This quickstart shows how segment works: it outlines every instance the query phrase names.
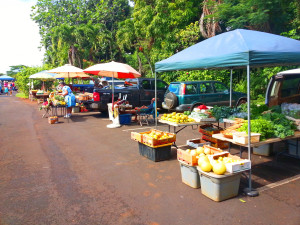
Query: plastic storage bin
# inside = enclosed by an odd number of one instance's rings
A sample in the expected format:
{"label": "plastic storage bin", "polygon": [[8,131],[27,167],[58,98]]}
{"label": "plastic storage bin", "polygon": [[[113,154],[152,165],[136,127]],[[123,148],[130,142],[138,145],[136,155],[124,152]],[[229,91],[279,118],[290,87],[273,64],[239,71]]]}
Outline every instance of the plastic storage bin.
{"label": "plastic storage bin", "polygon": [[288,148],[288,153],[293,156],[300,157],[300,140],[298,139],[294,139],[290,140],[287,140]]}
{"label": "plastic storage bin", "polygon": [[200,177],[201,190],[202,194],[213,200],[218,202],[221,201],[232,198],[238,195],[238,193],[240,182],[241,173],[232,174],[218,175],[211,172],[207,173],[203,171],[198,167],[197,167]]}
{"label": "plastic storage bin", "polygon": [[151,147],[146,145],[139,142],[138,144],[139,148],[139,154],[155,162],[171,159],[171,144],[167,145],[163,145],[155,147]]}
{"label": "plastic storage bin", "polygon": [[182,182],[187,185],[193,188],[200,188],[200,177],[196,166],[190,166],[186,163],[182,161],[179,160],[179,162],[181,170]]}
{"label": "plastic storage bin", "polygon": [[254,147],[253,150],[253,154],[265,156],[270,156],[272,153],[272,145],[270,144],[264,144],[266,145],[262,145],[258,147]]}
{"label": "plastic storage bin", "polygon": [[120,124],[123,125],[130,124],[131,122],[131,118],[132,114],[120,114],[119,116]]}

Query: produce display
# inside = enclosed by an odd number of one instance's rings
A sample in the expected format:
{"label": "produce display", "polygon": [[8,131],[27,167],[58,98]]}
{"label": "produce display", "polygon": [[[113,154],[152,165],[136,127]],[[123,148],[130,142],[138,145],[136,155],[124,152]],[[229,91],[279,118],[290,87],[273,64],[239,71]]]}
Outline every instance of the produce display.
{"label": "produce display", "polygon": [[178,113],[174,112],[170,114],[163,114],[161,118],[161,120],[172,122],[178,124],[183,124],[188,123],[195,122],[195,120],[191,118],[188,117],[190,116],[183,114],[185,113]]}
{"label": "produce display", "polygon": [[[264,114],[258,118],[257,119],[251,120],[251,132],[260,133],[261,135],[261,140],[263,140],[274,137],[285,138],[285,137],[294,135],[294,131],[296,128],[296,126],[293,121],[287,119],[283,114],[269,112]],[[248,133],[248,121],[245,120],[244,124],[239,128],[238,127],[237,131],[244,132]]]}
{"label": "produce display", "polygon": [[227,128],[223,131],[219,132],[222,133],[224,137],[232,139],[233,137],[233,133],[244,124],[244,119],[235,118],[234,123],[233,125]]}
{"label": "produce display", "polygon": [[[294,135],[294,132],[299,124],[297,121],[288,119],[290,115],[292,118],[300,117],[300,104],[290,104],[284,103],[281,107],[277,106],[269,108],[267,105],[260,105],[252,104],[250,105],[251,119],[251,132],[261,134],[260,138],[262,141],[274,137],[283,138]],[[247,119],[247,104],[243,104],[236,108],[232,108],[225,106],[220,107],[216,106],[209,110],[213,116],[217,119],[221,120],[225,118],[230,119],[235,119],[235,124],[224,131],[220,132],[227,138],[232,138],[234,132],[246,132],[248,135],[248,121],[242,119]]]}
{"label": "produce display", "polygon": [[194,111],[190,113],[189,118],[191,118],[195,120],[196,122],[205,121],[211,121],[213,122],[217,120],[215,118],[211,116],[211,113],[206,110],[202,110],[205,112],[198,111]]}
{"label": "produce display", "polygon": [[213,172],[216,174],[221,175],[225,173],[225,172],[232,173],[250,169],[251,165],[250,160],[241,159],[240,157],[231,155],[227,152],[223,151],[220,149],[216,148],[206,145],[202,146],[204,147],[199,147],[195,149],[188,149],[186,150],[178,149],[177,154],[178,160],[183,161],[187,163],[192,166],[199,166],[203,172]]}
{"label": "produce display", "polygon": [[195,149],[188,149],[186,150],[178,148],[177,151],[177,159],[183,161],[192,166],[198,165],[198,159],[201,154],[210,155],[219,153],[224,152],[220,149],[219,149],[206,145],[202,146],[204,147],[199,147]]}
{"label": "produce display", "polygon": [[176,135],[172,133],[164,132],[159,130],[153,129],[150,130],[150,131],[138,133],[136,132],[131,132],[131,139],[132,139],[139,142],[153,147],[155,146],[162,145],[171,144],[176,141]]}
{"label": "produce display", "polygon": [[53,102],[51,103],[55,106],[61,106],[59,105],[65,106],[66,104],[64,96],[59,95],[53,92],[51,93],[50,94],[48,100],[48,101]]}

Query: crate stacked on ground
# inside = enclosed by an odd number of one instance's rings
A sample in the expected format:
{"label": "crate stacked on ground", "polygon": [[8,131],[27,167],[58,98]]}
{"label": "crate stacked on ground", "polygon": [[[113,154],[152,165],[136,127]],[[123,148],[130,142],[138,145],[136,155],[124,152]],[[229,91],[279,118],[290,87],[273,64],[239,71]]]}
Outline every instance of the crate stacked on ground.
{"label": "crate stacked on ground", "polygon": [[189,146],[181,146],[177,151],[177,157],[180,165],[182,178],[182,182],[193,188],[201,188],[201,193],[215,201],[222,201],[226,199],[234,197],[238,194],[241,172],[251,168],[251,162],[245,159],[241,159],[240,157],[231,155],[230,153],[217,148],[206,145],[202,146],[191,150]]}
{"label": "crate stacked on ground", "polygon": [[165,132],[154,129],[151,129],[150,131],[138,133],[136,132],[132,132],[131,135],[131,139],[132,139],[138,142],[140,155],[142,155],[146,157],[155,162],[160,161],[166,160],[171,158],[171,147],[172,143],[176,141],[176,135],[172,133]]}
{"label": "crate stacked on ground", "polygon": [[223,130],[220,128],[215,127],[212,125],[203,125],[199,127],[199,131],[202,135],[201,139],[205,141],[209,141],[213,147],[224,149],[229,147],[229,142],[220,140],[217,139],[212,137],[213,134],[216,134],[221,132]]}

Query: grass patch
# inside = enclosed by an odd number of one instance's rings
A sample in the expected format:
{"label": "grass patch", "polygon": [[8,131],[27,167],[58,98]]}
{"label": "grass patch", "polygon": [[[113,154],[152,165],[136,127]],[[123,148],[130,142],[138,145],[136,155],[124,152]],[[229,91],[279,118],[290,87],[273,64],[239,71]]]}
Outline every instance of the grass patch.
{"label": "grass patch", "polygon": [[29,99],[28,98],[28,96],[23,93],[18,93],[17,92],[16,97],[23,98]]}

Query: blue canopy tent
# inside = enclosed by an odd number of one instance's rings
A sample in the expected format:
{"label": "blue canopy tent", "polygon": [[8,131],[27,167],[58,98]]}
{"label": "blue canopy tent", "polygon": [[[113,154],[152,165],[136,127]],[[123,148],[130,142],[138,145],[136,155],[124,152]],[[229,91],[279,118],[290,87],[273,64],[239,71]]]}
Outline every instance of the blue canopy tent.
{"label": "blue canopy tent", "polygon": [[[179,70],[219,69],[223,69],[226,68],[231,69],[231,88],[232,86],[232,69],[237,68],[247,68],[247,94],[248,118],[248,133],[251,134],[250,117],[250,67],[255,67],[285,65],[300,65],[300,41],[277,35],[256,31],[237,29],[212,37],[190,47],[162,61],[155,63],[155,80],[156,78],[156,73],[161,72]],[[252,189],[251,178],[251,169],[249,175],[249,187],[245,191],[248,195],[253,196],[258,194]],[[251,140],[249,134],[248,141],[248,157],[251,161]]]}
{"label": "blue canopy tent", "polygon": [[3,81],[11,81],[16,80],[14,78],[7,75],[2,75],[1,77],[0,75],[0,80]]}

